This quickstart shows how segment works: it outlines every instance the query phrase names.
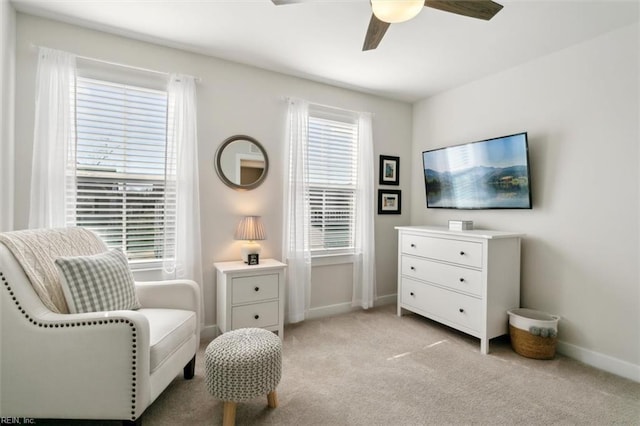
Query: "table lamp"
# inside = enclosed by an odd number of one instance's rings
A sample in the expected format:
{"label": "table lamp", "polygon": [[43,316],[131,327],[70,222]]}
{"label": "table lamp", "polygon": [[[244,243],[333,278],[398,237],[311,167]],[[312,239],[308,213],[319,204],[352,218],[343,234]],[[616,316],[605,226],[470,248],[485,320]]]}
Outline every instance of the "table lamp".
{"label": "table lamp", "polygon": [[248,241],[241,247],[241,255],[244,263],[248,263],[248,254],[259,254],[261,250],[261,246],[255,241],[260,240],[266,240],[266,235],[265,230],[260,216],[246,216],[238,224],[235,234],[234,239]]}

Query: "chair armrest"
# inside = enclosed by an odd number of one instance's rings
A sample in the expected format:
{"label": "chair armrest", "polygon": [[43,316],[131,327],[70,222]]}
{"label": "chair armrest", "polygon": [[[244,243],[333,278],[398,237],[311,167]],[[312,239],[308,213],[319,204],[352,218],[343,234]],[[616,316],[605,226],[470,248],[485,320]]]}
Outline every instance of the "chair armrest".
{"label": "chair armrest", "polygon": [[189,280],[168,280],[162,281],[136,282],[136,294],[143,308],[154,308],[179,309],[195,311],[199,313],[200,309],[200,289],[196,282]]}
{"label": "chair armrest", "polygon": [[151,281],[143,282],[136,282],[136,294],[143,308],[153,308],[180,309],[192,311],[196,312],[196,323],[198,327],[197,333],[199,337],[202,326],[202,322],[204,317],[203,308],[201,304],[201,295],[199,286],[195,281],[182,279],[178,280]]}

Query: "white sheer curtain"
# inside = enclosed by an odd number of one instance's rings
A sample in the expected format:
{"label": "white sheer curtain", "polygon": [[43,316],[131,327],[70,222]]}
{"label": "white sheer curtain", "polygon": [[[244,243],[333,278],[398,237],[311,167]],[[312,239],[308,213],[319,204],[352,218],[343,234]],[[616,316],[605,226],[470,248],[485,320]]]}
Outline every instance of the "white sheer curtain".
{"label": "white sheer curtain", "polygon": [[15,95],[16,33],[16,12],[9,2],[1,2],[0,7],[0,21],[3,28],[0,33],[0,91],[0,232],[14,230],[14,209],[15,181],[14,177],[15,169],[15,121],[14,116]]}
{"label": "white sheer curtain", "polygon": [[358,122],[358,169],[357,173],[358,179],[357,185],[358,191],[356,202],[354,276],[352,306],[359,306],[366,309],[374,306],[376,293],[375,256],[375,228],[374,223],[376,208],[376,200],[374,192],[374,162],[372,128],[372,119],[370,113],[359,113]]}
{"label": "white sheer curtain", "polygon": [[168,89],[168,123],[167,158],[175,158],[175,162],[169,162],[167,173],[167,188],[175,188],[176,198],[174,202],[168,199],[165,210],[168,214],[175,213],[175,236],[165,234],[165,260],[163,266],[163,275],[165,279],[184,278],[196,281],[202,289],[202,264],[200,222],[197,129],[196,85],[194,77],[172,74],[169,78]]}
{"label": "white sheer curtain", "polygon": [[285,160],[285,172],[283,242],[283,253],[288,264],[287,277],[287,321],[292,323],[299,322],[305,319],[305,314],[308,309],[311,275],[311,259],[309,241],[309,207],[307,198],[308,174],[308,166],[306,162],[308,145],[308,117],[309,105],[305,100],[291,99],[289,103],[286,133],[286,142],[285,152],[288,156]]}
{"label": "white sheer curtain", "polygon": [[41,47],[39,53],[36,86],[36,98],[30,200],[29,228],[58,227],[65,226],[65,201],[67,179],[73,178],[65,173],[67,164],[73,152],[69,145],[72,135],[72,120],[73,116],[71,91],[75,86],[76,67],[74,55],[68,53]]}

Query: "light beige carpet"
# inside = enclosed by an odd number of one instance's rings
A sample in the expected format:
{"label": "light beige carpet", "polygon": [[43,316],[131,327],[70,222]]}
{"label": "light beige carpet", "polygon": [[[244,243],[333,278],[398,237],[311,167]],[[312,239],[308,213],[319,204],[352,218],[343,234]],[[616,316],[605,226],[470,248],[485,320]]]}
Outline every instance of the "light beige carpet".
{"label": "light beige carpet", "polygon": [[[394,305],[285,326],[283,377],[278,389],[279,408],[267,409],[265,397],[238,404],[236,424],[310,425],[421,425],[466,424],[581,425],[640,424],[640,384],[600,371],[559,355],[554,360],[544,361],[524,358],[513,352],[507,338],[493,339],[488,356],[479,353],[479,340],[415,315],[396,317]],[[195,378],[189,382],[178,377],[143,415],[144,426],[219,425],[222,420],[222,403],[211,398],[206,392],[203,375],[203,352],[207,342],[203,342],[198,357]],[[38,425],[113,425],[113,422],[41,421]]]}

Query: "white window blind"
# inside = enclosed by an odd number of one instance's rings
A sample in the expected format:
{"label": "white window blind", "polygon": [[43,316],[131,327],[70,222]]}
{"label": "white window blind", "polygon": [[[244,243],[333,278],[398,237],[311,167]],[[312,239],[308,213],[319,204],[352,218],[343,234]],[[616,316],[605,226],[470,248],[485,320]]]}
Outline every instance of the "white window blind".
{"label": "white window blind", "polygon": [[70,166],[70,172],[75,175],[75,187],[70,189],[67,222],[96,231],[110,247],[122,249],[130,260],[154,260],[163,258],[164,229],[172,230],[174,225],[173,215],[165,211],[165,200],[175,204],[175,191],[167,188],[165,176],[168,165],[175,160],[167,157],[167,92],[86,78],[78,77],[75,94],[75,159]]}
{"label": "white window blind", "polygon": [[352,253],[354,246],[354,225],[357,175],[357,125],[354,117],[348,113],[332,112],[324,111],[320,108],[310,108],[309,117],[309,140],[308,153],[310,220],[311,224],[310,247],[312,254],[317,255],[336,253]]}

